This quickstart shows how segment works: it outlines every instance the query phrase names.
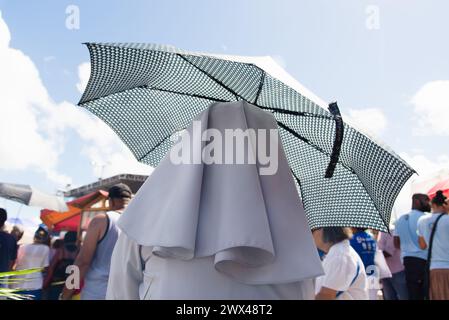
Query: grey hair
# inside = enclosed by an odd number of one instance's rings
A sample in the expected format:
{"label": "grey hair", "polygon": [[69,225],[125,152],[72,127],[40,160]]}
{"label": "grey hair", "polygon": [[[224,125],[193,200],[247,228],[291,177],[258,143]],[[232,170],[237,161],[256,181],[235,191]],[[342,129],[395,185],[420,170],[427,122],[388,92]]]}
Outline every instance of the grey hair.
{"label": "grey hair", "polygon": [[341,242],[350,238],[350,234],[351,234],[349,229],[344,227],[323,227],[322,237],[322,241],[325,243],[329,243],[334,244]]}

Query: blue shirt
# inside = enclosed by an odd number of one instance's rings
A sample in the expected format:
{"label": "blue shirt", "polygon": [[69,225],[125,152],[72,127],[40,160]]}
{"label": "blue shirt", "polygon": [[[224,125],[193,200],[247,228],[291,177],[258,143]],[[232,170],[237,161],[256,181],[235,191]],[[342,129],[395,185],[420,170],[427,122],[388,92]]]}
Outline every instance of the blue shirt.
{"label": "blue shirt", "polygon": [[402,259],[405,257],[414,257],[423,259],[427,261],[427,250],[420,249],[418,241],[418,236],[417,229],[418,219],[424,216],[424,212],[416,210],[412,210],[411,212],[400,217],[395,224],[395,228],[394,235],[400,238],[401,255]]}
{"label": "blue shirt", "polygon": [[359,232],[355,233],[350,241],[352,248],[357,252],[361,259],[363,263],[366,270],[370,270],[369,266],[375,266],[375,255],[377,247],[376,241],[371,235],[364,231]]}
{"label": "blue shirt", "polygon": [[6,272],[10,271],[9,266],[11,261],[16,260],[17,256],[17,246],[15,238],[10,234],[2,231],[0,231],[0,272]]}
{"label": "blue shirt", "polygon": [[[436,231],[434,237],[432,248],[432,255],[431,260],[430,269],[449,269],[449,215],[445,214],[438,222]],[[428,214],[418,219],[418,234],[424,238],[428,246],[430,245],[430,235],[435,221],[440,214]]]}

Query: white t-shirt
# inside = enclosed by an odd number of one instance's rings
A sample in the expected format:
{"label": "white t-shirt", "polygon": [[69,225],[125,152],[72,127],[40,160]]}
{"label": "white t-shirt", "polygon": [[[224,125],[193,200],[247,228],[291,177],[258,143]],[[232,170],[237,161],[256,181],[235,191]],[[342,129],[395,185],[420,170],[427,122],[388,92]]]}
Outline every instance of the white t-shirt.
{"label": "white t-shirt", "polygon": [[[363,263],[356,251],[350,246],[349,240],[345,240],[332,246],[323,261],[323,267],[325,275],[317,278],[316,283],[316,294],[324,287],[343,293],[336,298],[339,300],[368,300],[367,279]],[[359,265],[359,271],[357,271]]]}
{"label": "white t-shirt", "polygon": [[[430,268],[431,270],[436,269],[449,269],[449,215],[445,214],[438,222],[436,231],[434,236],[432,248],[432,254]],[[436,220],[440,214],[428,214],[421,217],[418,221],[418,234],[424,238],[428,246],[430,245],[430,237],[434,224]]]}
{"label": "white t-shirt", "polygon": [[[48,246],[43,244],[35,244],[33,243],[20,246],[18,253],[17,263],[16,270],[21,270],[37,268],[44,268],[49,266],[49,256],[50,250]],[[43,279],[42,272],[38,272],[30,274],[21,276],[20,275],[20,279],[25,279],[27,280],[14,285],[13,287],[28,290],[34,290],[41,289],[43,285]]]}

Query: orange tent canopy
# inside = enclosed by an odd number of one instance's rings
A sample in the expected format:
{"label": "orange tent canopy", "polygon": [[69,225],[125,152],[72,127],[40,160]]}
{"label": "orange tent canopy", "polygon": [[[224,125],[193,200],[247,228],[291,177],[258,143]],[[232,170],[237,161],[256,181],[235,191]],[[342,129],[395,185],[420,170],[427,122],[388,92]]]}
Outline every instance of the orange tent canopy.
{"label": "orange tent canopy", "polygon": [[68,231],[77,231],[79,225],[81,221],[81,214],[85,209],[89,208],[94,204],[102,200],[107,199],[108,193],[102,190],[98,190],[98,191],[91,193],[66,203],[69,211],[61,212],[45,209],[41,210],[40,218],[43,222],[50,229],[54,231],[59,231],[63,230]]}

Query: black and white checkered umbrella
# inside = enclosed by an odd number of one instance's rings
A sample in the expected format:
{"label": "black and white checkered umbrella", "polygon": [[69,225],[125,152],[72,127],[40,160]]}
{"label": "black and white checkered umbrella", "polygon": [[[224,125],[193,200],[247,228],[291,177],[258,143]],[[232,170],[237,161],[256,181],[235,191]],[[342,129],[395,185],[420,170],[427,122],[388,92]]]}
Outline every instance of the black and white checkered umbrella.
{"label": "black and white checkered umbrella", "polygon": [[214,102],[244,100],[273,114],[277,121],[284,148],[301,196],[311,228],[326,226],[345,226],[364,227],[387,231],[394,200],[404,184],[414,172],[410,166],[390,150],[343,121],[336,104],[327,105],[291,77],[269,57],[252,58],[222,56],[187,52],[171,47],[143,44],[109,44],[87,43],[91,59],[91,76],[79,105],[86,108],[108,124],[120,137],[140,162],[156,166],[173,144],[170,138],[173,134],[187,127],[193,118]]}

